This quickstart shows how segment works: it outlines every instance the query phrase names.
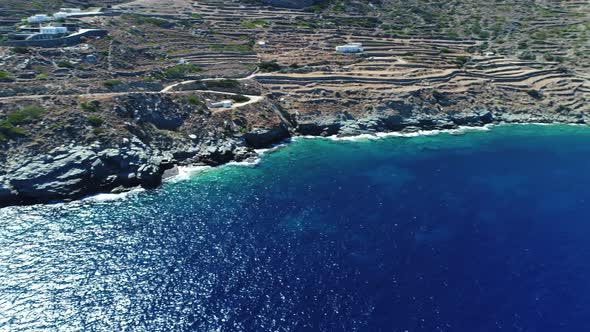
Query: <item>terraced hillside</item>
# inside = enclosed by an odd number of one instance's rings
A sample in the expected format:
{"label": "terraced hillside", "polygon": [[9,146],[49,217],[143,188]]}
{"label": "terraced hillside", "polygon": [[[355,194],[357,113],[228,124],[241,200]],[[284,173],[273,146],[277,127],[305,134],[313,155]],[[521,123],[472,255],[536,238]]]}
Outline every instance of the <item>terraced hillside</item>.
{"label": "terraced hillside", "polygon": [[[512,13],[508,16],[501,10],[508,10],[508,3],[484,3],[473,13],[467,11],[477,9],[478,1],[468,2],[470,6],[456,3],[445,11],[456,10],[455,20],[470,16],[475,18],[483,12],[494,10],[506,25],[496,27],[492,35],[482,28],[475,36],[473,26],[459,34],[445,32],[445,26],[436,28],[435,21],[429,22],[426,13],[407,14],[407,18],[422,16],[403,31],[388,25],[386,15],[393,15],[392,11],[381,15],[369,5],[357,1],[354,6],[338,9],[338,3],[333,2],[321,10],[332,16],[323,16],[321,20],[307,11],[279,10],[260,7],[247,7],[227,1],[210,0],[194,2],[193,7],[219,33],[247,33],[258,41],[264,41],[264,46],[256,46],[256,51],[264,62],[275,62],[282,69],[277,73],[260,73],[254,78],[264,85],[285,109],[295,110],[303,122],[306,113],[341,114],[345,113],[360,117],[380,109],[390,109],[390,101],[426,91],[429,95],[445,99],[444,95],[457,96],[467,100],[478,100],[480,109],[513,109],[517,111],[544,110],[548,112],[587,112],[590,88],[583,60],[572,67],[562,58],[550,57],[547,52],[543,57],[523,57],[499,38],[524,38],[526,32],[506,20],[520,17],[534,27],[541,23],[525,17],[530,2],[518,2],[511,7]],[[333,47],[348,42],[363,42],[366,51],[361,56],[336,54]],[[561,17],[561,25],[573,17],[580,18],[584,9],[578,1],[559,3],[568,14]],[[469,105],[464,103],[437,102],[435,97],[430,106],[443,112],[460,112]],[[385,1],[379,8],[394,8],[395,17],[404,16],[404,9],[413,10],[411,5]],[[529,14],[547,17],[557,4],[535,4]],[[535,44],[530,51],[541,52],[540,44]],[[472,24],[490,27],[490,21]],[[572,36],[572,40],[562,40],[562,46],[577,39]],[[570,54],[574,52],[565,47],[563,52]],[[552,50],[552,55],[563,56]]]}
{"label": "terraced hillside", "polygon": [[[136,0],[113,6],[111,15],[79,18],[79,25],[109,30],[107,38],[87,39],[79,46],[58,48],[0,48],[0,146],[0,163],[13,166],[77,142],[90,149],[122,149],[122,154],[147,150],[151,180],[172,164],[204,163],[217,164],[250,155],[253,148],[264,147],[293,135],[350,135],[388,131],[452,128],[503,122],[557,122],[590,124],[590,75],[588,71],[588,18],[590,8],[580,1],[456,1],[448,2],[383,0],[371,2],[358,0],[328,1],[310,8],[301,9],[270,7],[257,1],[215,0]],[[364,53],[342,55],[334,47],[351,42],[364,44]],[[140,182],[136,176],[133,181],[121,180],[98,185],[98,189]],[[233,100],[233,105],[213,109],[214,101]],[[3,180],[10,168],[0,171],[0,190]],[[97,189],[95,182],[89,189],[77,188],[76,193]],[[122,162],[120,167],[139,166]]]}

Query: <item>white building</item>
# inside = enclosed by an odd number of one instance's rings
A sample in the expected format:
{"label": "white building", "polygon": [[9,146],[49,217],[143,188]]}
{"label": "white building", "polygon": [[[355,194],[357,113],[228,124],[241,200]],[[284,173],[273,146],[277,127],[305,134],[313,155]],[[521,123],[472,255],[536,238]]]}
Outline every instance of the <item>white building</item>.
{"label": "white building", "polygon": [[58,20],[63,19],[69,18],[67,17],[71,15],[70,14],[65,12],[58,12],[53,14],[54,19]]}
{"label": "white building", "polygon": [[44,27],[41,27],[40,29],[40,33],[43,34],[63,34],[67,33],[67,28],[65,27],[59,27],[48,26]]}
{"label": "white building", "polygon": [[77,8],[60,8],[60,12],[69,13],[80,13],[81,11],[81,9]]}
{"label": "white building", "polygon": [[47,15],[43,14],[38,14],[28,18],[27,21],[30,23],[39,23],[51,21],[53,18]]}
{"label": "white building", "polygon": [[337,46],[336,51],[343,53],[360,53],[364,52],[364,47],[363,49],[362,43],[349,43],[349,44]]}
{"label": "white building", "polygon": [[231,100],[224,100],[217,102],[212,102],[211,100],[207,100],[207,103],[208,107],[213,108],[228,108],[232,107],[233,103],[233,101]]}

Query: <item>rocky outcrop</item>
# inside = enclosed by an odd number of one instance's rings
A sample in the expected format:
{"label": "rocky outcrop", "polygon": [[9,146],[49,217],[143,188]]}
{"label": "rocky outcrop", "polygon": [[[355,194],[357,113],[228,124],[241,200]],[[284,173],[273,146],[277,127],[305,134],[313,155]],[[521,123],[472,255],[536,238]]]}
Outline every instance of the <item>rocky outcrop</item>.
{"label": "rocky outcrop", "polygon": [[[4,181],[1,177],[0,180],[0,202],[4,202],[6,205],[14,203],[16,200],[16,196],[11,187],[6,183]],[[2,203],[0,203],[0,206],[2,206]]]}
{"label": "rocky outcrop", "polygon": [[178,105],[172,98],[155,94],[132,94],[117,99],[117,105],[114,110],[122,117],[131,118],[139,122],[147,122],[151,123],[159,129],[172,130],[177,130],[194,111],[189,105]]}
{"label": "rocky outcrop", "polygon": [[0,191],[0,197],[8,195],[22,202],[43,202],[56,199],[76,198],[94,192],[108,191],[118,187],[131,187],[140,185],[147,188],[151,188],[160,184],[162,173],[169,164],[169,160],[165,157],[148,149],[135,147],[131,148],[111,149],[102,150],[96,147],[71,147],[54,150],[48,155],[30,159],[24,159],[24,162],[10,164],[5,176],[7,183]]}
{"label": "rocky outcrop", "polygon": [[118,148],[106,148],[96,145],[85,147],[70,146],[56,149],[43,156],[14,156],[4,169],[5,175],[0,177],[0,207],[17,203],[24,204],[48,202],[54,200],[69,200],[100,192],[119,191],[139,186],[146,188],[154,188],[160,185],[165,172],[176,165],[193,164],[202,164],[217,166],[234,160],[239,161],[254,157],[255,153],[240,140],[227,139],[225,140],[212,140],[197,146],[189,146],[165,152],[136,140]]}
{"label": "rocky outcrop", "polygon": [[244,135],[245,139],[249,145],[255,148],[264,148],[277,143],[283,141],[289,137],[289,130],[285,124],[281,124],[277,126],[272,128],[256,128],[249,132]]}
{"label": "rocky outcrop", "polygon": [[344,123],[351,120],[346,118],[338,117],[323,117],[314,119],[314,118],[309,117],[302,118],[296,119],[297,123],[296,132],[301,135],[318,136],[330,136],[338,134]]}
{"label": "rocky outcrop", "polygon": [[483,110],[474,112],[458,114],[434,114],[414,113],[409,112],[402,116],[397,112],[391,111],[378,114],[371,114],[358,119],[349,119],[340,117],[328,118],[323,118],[318,121],[299,121],[296,129],[297,133],[302,135],[321,136],[330,136],[334,135],[345,136],[351,136],[370,133],[393,131],[400,131],[409,130],[416,128],[424,130],[447,129],[451,129],[463,125],[478,126],[494,122],[494,118],[492,112]]}

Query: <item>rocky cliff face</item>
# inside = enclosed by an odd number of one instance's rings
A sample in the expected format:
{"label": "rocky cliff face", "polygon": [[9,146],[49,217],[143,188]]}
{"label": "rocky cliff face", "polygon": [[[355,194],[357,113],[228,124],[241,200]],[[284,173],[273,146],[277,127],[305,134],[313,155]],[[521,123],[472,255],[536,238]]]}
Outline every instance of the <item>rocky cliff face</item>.
{"label": "rocky cliff face", "polygon": [[[243,109],[212,113],[202,109],[195,109],[185,102],[182,96],[171,97],[158,94],[126,96],[114,99],[110,109],[103,112],[113,133],[110,137],[90,141],[84,140],[80,129],[69,131],[69,136],[63,137],[52,132],[52,148],[35,146],[22,147],[16,142],[10,143],[6,153],[0,153],[0,206],[51,201],[61,199],[75,199],[92,193],[116,191],[138,186],[153,188],[160,184],[164,173],[177,165],[204,164],[216,166],[234,160],[242,160],[256,156],[254,149],[267,147],[296,135],[330,136],[335,135],[347,136],[371,133],[394,131],[412,132],[419,130],[452,129],[461,126],[479,126],[492,123],[528,123],[533,122],[590,123],[590,117],[580,112],[549,113],[541,109],[519,109],[516,104],[510,111],[487,105],[483,97],[475,103],[460,94],[434,98],[431,93],[419,92],[393,98],[374,108],[360,112],[348,111],[288,111],[280,107],[279,100],[271,98]],[[41,121],[46,128],[49,121],[68,120],[48,116]],[[457,110],[445,111],[441,109],[441,99],[447,107],[455,105]],[[42,132],[43,127],[30,129]]]}
{"label": "rocky cliff face", "polygon": [[[161,182],[164,172],[178,165],[203,164],[215,166],[234,160],[243,160],[255,156],[254,148],[264,147],[285,139],[290,135],[288,125],[283,123],[276,114],[276,106],[267,102],[262,102],[238,111],[210,111],[201,103],[195,102],[195,95],[169,95],[153,93],[149,94],[132,94],[90,103],[101,110],[86,111],[77,109],[77,101],[67,97],[49,100],[39,106],[46,110],[44,114],[20,125],[27,135],[13,139],[0,141],[3,148],[0,152],[0,206],[46,202],[54,200],[75,199],[94,193],[116,191],[139,186],[150,188],[158,186]],[[88,119],[100,117],[104,123],[97,128],[92,128]],[[64,122],[68,127],[60,127]]]}

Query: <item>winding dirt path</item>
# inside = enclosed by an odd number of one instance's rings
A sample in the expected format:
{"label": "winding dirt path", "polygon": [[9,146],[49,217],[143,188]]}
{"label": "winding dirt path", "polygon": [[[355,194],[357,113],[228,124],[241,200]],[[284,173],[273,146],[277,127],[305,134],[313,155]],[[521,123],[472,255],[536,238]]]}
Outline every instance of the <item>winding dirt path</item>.
{"label": "winding dirt path", "polygon": [[[40,99],[44,98],[73,96],[83,98],[90,98],[113,97],[136,94],[156,94],[160,93],[171,94],[181,94],[189,91],[183,91],[179,92],[175,91],[157,92],[147,92],[123,92],[101,93],[71,95],[33,95],[19,96],[1,97],[0,100],[4,102],[23,100]],[[259,102],[265,98],[264,96],[250,95],[242,95],[250,99],[247,102],[237,103],[231,106],[232,109],[241,107]],[[193,92],[216,94],[231,96],[235,96],[239,94],[234,93],[209,90],[194,90]],[[222,109],[229,109],[227,108],[219,108]]]}

